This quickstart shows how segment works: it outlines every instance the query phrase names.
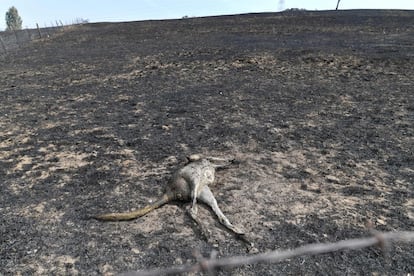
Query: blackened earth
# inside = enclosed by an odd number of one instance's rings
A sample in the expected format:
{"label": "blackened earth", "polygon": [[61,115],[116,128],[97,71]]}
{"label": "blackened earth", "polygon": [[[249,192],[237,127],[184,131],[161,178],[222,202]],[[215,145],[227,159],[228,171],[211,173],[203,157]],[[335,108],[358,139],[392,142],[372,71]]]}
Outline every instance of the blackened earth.
{"label": "blackened earth", "polygon": [[[293,12],[109,24],[103,23],[70,27],[48,39],[35,42],[0,58],[0,274],[45,274],[98,275],[184,264],[195,262],[194,251],[206,256],[216,249],[219,257],[248,254],[244,245],[221,227],[207,207],[199,207],[199,215],[210,232],[206,237],[186,213],[187,204],[167,205],[135,221],[104,223],[88,219],[89,215],[103,212],[132,210],[144,206],[161,194],[172,172],[183,164],[185,156],[194,153],[236,158],[239,162],[232,168],[218,172],[217,183],[212,189],[223,211],[235,225],[245,230],[259,252],[294,248],[306,244],[369,236],[367,224],[379,231],[414,230],[414,11],[363,11]],[[386,255],[378,248],[373,248],[297,258],[276,264],[260,264],[219,271],[219,275],[356,275],[403,275],[414,272],[414,245],[397,244],[390,247]]]}

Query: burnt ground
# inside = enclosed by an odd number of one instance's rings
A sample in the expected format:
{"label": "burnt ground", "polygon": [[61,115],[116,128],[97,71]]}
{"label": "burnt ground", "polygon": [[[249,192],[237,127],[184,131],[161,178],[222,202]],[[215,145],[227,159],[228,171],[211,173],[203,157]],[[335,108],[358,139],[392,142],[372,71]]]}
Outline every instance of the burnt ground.
{"label": "burnt ground", "polygon": [[[97,275],[193,263],[195,250],[206,256],[216,249],[219,257],[248,254],[244,245],[220,226],[207,207],[199,207],[199,213],[210,233],[204,237],[186,212],[187,205],[179,203],[165,206],[136,221],[103,223],[86,218],[92,214],[136,209],[157,198],[174,170],[181,166],[186,155],[200,152],[216,156],[233,156],[239,161],[238,166],[217,173],[217,183],[212,188],[223,211],[234,224],[245,230],[259,252],[292,248],[310,243],[335,241],[369,235],[367,222],[379,231],[414,230],[414,126],[414,11],[341,11],[258,14],[162,21],[87,24],[68,29],[48,39],[34,42],[0,58],[0,274],[42,274]],[[397,244],[390,247],[386,259],[378,248],[341,252],[293,259],[277,264],[260,264],[220,271],[219,275],[344,275],[403,275],[414,272],[414,245]]]}

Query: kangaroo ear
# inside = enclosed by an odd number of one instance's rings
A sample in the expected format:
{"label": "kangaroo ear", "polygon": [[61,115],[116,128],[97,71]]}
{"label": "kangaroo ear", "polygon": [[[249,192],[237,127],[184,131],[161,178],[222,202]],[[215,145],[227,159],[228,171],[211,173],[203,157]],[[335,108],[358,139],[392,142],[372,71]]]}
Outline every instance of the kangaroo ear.
{"label": "kangaroo ear", "polygon": [[203,158],[202,154],[192,154],[189,156],[187,156],[187,160],[190,162],[198,161],[199,160]]}

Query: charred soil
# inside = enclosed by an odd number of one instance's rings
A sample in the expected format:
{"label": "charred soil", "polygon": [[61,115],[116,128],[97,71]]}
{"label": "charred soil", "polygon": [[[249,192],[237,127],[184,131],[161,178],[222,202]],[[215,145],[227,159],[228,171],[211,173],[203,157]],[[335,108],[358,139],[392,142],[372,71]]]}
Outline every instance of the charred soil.
{"label": "charred soil", "polygon": [[[45,40],[36,41],[0,59],[0,274],[70,274],[93,275],[192,263],[194,249],[207,257],[213,249],[218,251],[218,257],[246,254],[245,247],[221,226],[207,207],[199,207],[199,215],[212,233],[205,239],[186,213],[187,204],[167,205],[135,221],[104,223],[88,219],[91,214],[131,210],[142,207],[160,196],[169,178],[188,154],[201,152],[213,156],[233,156],[240,162],[232,168],[218,172],[216,184],[211,188],[222,210],[234,224],[244,229],[260,252],[291,248],[310,243],[335,241],[369,235],[366,226],[367,222],[379,231],[414,230],[414,89],[414,11],[332,11],[328,12],[291,12],[143,22],[86,24],[68,29]],[[220,271],[219,275],[282,275],[405,274],[414,272],[414,245],[393,245],[385,258],[378,248],[299,258],[276,264],[261,264]]]}

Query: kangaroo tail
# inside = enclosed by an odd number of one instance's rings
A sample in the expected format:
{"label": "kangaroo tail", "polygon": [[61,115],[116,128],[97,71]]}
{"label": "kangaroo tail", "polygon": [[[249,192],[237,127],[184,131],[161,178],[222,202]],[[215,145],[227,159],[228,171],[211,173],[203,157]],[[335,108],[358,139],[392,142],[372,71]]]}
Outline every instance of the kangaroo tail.
{"label": "kangaroo tail", "polygon": [[172,200],[171,199],[168,195],[169,194],[164,194],[159,200],[138,210],[130,212],[116,213],[110,213],[94,216],[92,217],[95,219],[103,221],[123,221],[132,220],[137,218],[143,216],[153,210],[156,209]]}

